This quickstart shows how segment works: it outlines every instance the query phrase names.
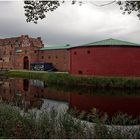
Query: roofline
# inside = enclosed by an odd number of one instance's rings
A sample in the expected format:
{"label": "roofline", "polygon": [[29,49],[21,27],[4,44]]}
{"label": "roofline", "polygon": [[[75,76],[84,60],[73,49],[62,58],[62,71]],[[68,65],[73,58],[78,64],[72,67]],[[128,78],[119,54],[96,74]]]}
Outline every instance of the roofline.
{"label": "roofline", "polygon": [[68,49],[72,46],[69,44],[64,44],[66,45],[61,45],[55,46],[51,45],[53,46],[48,46],[47,48],[47,46],[40,49],[40,51],[53,50],[61,50]]}
{"label": "roofline", "polygon": [[[127,41],[117,39],[109,38],[107,39],[105,39],[93,42],[86,44],[75,46],[74,46],[69,49],[76,48],[89,47],[104,47],[102,46],[106,47],[108,46],[117,47],[140,47],[140,44],[135,43]],[[114,40],[124,42],[129,44],[96,44],[96,43],[104,41],[111,40],[111,39]]]}
{"label": "roofline", "polygon": [[95,48],[106,47],[114,48],[118,47],[123,48],[140,48],[140,44],[139,46],[137,45],[86,45],[88,46],[84,45],[80,45],[82,46],[75,46],[68,49],[78,48],[82,48],[89,47]]}
{"label": "roofline", "polygon": [[3,40],[14,39],[20,38],[20,36],[18,37],[14,37],[4,38],[0,38],[0,40]]}
{"label": "roofline", "polygon": [[70,48],[50,48],[48,49],[42,49],[44,50],[39,49],[40,51],[44,51],[55,50],[66,50]]}

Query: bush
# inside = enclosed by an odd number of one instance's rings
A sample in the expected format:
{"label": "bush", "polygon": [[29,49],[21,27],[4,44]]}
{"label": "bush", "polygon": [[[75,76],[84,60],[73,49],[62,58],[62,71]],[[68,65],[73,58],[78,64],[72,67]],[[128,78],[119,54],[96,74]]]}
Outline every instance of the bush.
{"label": "bush", "polygon": [[50,111],[43,110],[41,113],[37,112],[31,112],[25,113],[20,110],[17,108],[10,105],[8,105],[4,103],[0,103],[0,138],[6,138],[11,139],[15,138],[26,139],[32,138],[33,139],[66,139],[70,138],[75,139],[88,139],[92,138],[92,139],[96,138],[100,139],[101,138],[140,138],[140,133],[139,129],[135,130],[136,129],[132,129],[127,132],[122,133],[121,129],[116,128],[111,126],[110,128],[102,123],[107,120],[106,119],[97,117],[96,115],[96,121],[95,119],[96,124],[83,121],[81,121],[82,116],[83,117],[84,113],[79,115],[77,120],[76,119],[70,115],[71,114],[75,114],[75,112],[71,111],[70,112],[70,114],[69,113],[65,112],[60,113],[53,109]]}

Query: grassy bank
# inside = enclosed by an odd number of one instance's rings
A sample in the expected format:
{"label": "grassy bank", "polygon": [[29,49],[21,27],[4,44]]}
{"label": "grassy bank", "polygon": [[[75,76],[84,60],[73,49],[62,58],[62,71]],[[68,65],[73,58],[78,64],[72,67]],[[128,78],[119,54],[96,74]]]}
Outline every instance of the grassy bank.
{"label": "grassy bank", "polygon": [[10,71],[5,74],[5,75],[11,77],[19,77],[33,79],[37,79],[45,81],[49,84],[62,85],[64,85],[72,87],[76,86],[77,87],[89,87],[98,88],[107,89],[111,88],[118,89],[140,89],[140,78],[116,77],[93,77],[73,76],[69,74],[63,73],[53,73],[41,72],[23,71]]}
{"label": "grassy bank", "polygon": [[44,111],[40,114],[36,115],[38,114],[36,112],[32,113],[22,113],[16,108],[9,105],[3,104],[5,103],[0,103],[0,138],[11,138],[9,139],[16,138],[20,138],[28,139],[30,138],[35,139],[39,138],[43,139],[66,139],[70,138],[75,139],[88,139],[92,138],[92,139],[96,138],[100,139],[101,138],[106,138],[104,139],[111,138],[124,138],[140,138],[140,133],[139,128],[137,131],[133,130],[134,129],[127,131],[129,132],[122,133],[119,128],[112,127],[112,129],[110,129],[106,126],[101,123],[99,119],[96,119],[96,124],[87,124],[87,122],[83,122],[79,119],[76,119],[76,120],[67,113],[58,114],[54,109],[50,112]]}

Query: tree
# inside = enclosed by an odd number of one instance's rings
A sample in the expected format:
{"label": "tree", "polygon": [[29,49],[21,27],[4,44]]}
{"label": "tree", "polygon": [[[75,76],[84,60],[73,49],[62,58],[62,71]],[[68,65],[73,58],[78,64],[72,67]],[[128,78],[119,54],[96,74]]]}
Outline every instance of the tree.
{"label": "tree", "polygon": [[130,14],[133,12],[136,12],[139,19],[140,19],[140,1],[118,1],[117,3],[120,7],[121,10],[123,10],[123,14],[127,14],[125,13]]}
{"label": "tree", "polygon": [[[31,21],[35,23],[40,19],[44,19],[46,17],[46,13],[50,11],[53,11],[58,8],[61,4],[65,3],[65,0],[63,1],[53,1],[49,0],[51,1],[24,1],[25,7],[24,5],[26,20],[27,22],[31,22]],[[93,2],[94,1],[90,2],[90,3],[97,6],[105,6],[110,4],[115,3],[119,5],[121,10],[123,10],[123,14],[127,13],[130,14],[133,12],[137,12],[137,16],[138,16],[140,20],[140,1],[117,1],[115,0],[108,3],[99,5],[98,5]],[[71,3],[71,4],[75,5],[74,4],[78,3],[79,5],[83,4],[82,0],[80,1],[76,0],[72,0]]]}
{"label": "tree", "polygon": [[46,17],[45,13],[50,11],[54,11],[56,9],[60,6],[60,2],[58,1],[37,1],[39,2],[33,1],[24,1],[25,6],[24,7],[25,11],[25,15],[27,19],[25,20],[28,22],[34,21],[32,22],[37,23],[38,19],[42,19]]}

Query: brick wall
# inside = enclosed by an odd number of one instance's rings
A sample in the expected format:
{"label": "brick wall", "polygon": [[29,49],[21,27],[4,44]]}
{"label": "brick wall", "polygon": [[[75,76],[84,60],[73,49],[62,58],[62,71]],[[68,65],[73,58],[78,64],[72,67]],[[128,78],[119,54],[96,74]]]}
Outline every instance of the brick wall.
{"label": "brick wall", "polygon": [[44,50],[39,52],[39,61],[42,62],[53,63],[53,64],[57,70],[58,69],[60,71],[69,71],[70,67],[70,58],[69,51],[66,49],[61,49],[59,50]]}
{"label": "brick wall", "polygon": [[71,60],[70,69],[70,73],[73,74],[93,75],[102,76],[140,76],[140,48],[132,46],[127,46],[123,47],[119,46],[105,46],[107,47],[101,46],[103,47],[84,47],[74,48],[70,50]]}
{"label": "brick wall", "polygon": [[24,67],[24,57],[27,57],[29,62],[29,70],[30,68],[30,63],[33,62],[39,61],[38,58],[38,51],[43,45],[42,41],[40,37],[36,38],[31,38],[27,35],[21,35],[20,37],[12,38],[0,39],[0,68],[15,69],[23,69]]}

